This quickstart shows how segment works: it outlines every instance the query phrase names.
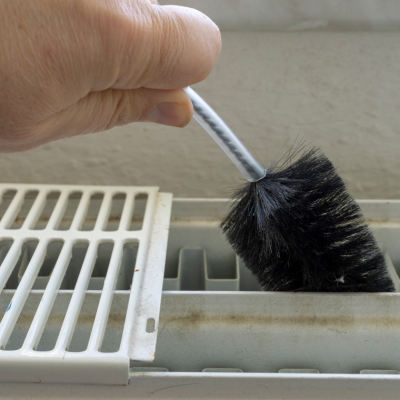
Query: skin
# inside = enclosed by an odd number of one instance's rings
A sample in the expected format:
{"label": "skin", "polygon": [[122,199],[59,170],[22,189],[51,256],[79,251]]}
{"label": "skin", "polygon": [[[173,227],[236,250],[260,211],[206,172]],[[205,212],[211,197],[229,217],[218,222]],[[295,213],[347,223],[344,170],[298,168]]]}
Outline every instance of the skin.
{"label": "skin", "polygon": [[145,121],[180,127],[187,125],[192,117],[193,111],[191,101],[181,88],[198,82],[206,78],[216,63],[221,49],[220,33],[215,24],[200,12],[189,8],[173,6],[158,6],[155,1],[145,0],[3,0],[0,4],[0,152],[12,152],[28,150],[48,142],[72,136],[103,131],[134,122]]}

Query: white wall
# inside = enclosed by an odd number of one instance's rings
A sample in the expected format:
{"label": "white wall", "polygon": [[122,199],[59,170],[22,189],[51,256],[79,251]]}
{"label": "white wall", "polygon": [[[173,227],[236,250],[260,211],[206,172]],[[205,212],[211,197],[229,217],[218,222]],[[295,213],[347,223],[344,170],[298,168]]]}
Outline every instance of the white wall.
{"label": "white wall", "polygon": [[195,8],[206,14],[219,26],[221,30],[230,31],[302,31],[306,30],[319,31],[398,31],[400,27],[400,5],[398,0],[172,0],[159,0],[162,5],[171,4]]}
{"label": "white wall", "polygon": [[[197,90],[220,114],[238,135],[258,156],[267,165],[292,145],[298,137],[322,148],[338,168],[353,195],[359,198],[400,198],[400,35],[395,32],[308,32],[304,33],[240,32],[223,32],[223,52],[217,66],[208,79],[197,86]],[[1,182],[142,185],[157,185],[179,197],[226,197],[241,179],[240,174],[206,133],[194,121],[184,130],[147,124],[137,124],[115,129],[109,132],[62,140],[25,153],[0,155]]]}

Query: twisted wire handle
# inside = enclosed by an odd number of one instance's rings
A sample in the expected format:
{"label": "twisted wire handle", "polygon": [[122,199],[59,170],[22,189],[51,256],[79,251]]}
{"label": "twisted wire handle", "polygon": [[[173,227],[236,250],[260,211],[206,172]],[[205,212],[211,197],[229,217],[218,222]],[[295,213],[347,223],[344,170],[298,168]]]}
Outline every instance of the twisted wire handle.
{"label": "twisted wire handle", "polygon": [[258,162],[243,144],[224,122],[212,108],[193,90],[189,87],[183,88],[192,101],[194,110],[194,117],[218,144],[233,162],[249,182],[255,182],[265,177],[266,171]]}

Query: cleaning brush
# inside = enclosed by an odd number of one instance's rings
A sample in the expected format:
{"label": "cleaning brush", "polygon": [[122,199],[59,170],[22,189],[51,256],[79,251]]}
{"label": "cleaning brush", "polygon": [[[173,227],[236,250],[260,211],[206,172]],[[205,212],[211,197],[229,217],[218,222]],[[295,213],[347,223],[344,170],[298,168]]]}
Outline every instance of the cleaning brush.
{"label": "cleaning brush", "polygon": [[184,88],[193,103],[195,118],[221,147],[242,173],[248,182],[237,190],[233,197],[234,203],[220,226],[232,247],[258,280],[265,291],[368,292],[388,292],[396,290],[389,276],[385,261],[373,235],[362,216],[361,209],[347,191],[344,183],[327,157],[317,148],[303,150],[302,146],[288,155],[282,165],[275,165],[268,169],[263,168],[224,122],[200,96],[190,88]]}

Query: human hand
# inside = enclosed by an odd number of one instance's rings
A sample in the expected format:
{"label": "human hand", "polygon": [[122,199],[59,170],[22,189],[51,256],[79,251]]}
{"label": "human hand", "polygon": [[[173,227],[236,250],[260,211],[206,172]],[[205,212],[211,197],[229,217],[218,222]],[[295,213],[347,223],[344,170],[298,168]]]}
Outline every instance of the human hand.
{"label": "human hand", "polygon": [[0,152],[11,152],[27,150],[57,139],[83,134],[102,131],[133,122],[146,121],[183,127],[190,121],[193,111],[191,101],[181,88],[205,79],[217,61],[221,47],[219,30],[208,18],[196,10],[174,6],[158,6],[155,1],[147,0],[7,0],[0,3]]}

